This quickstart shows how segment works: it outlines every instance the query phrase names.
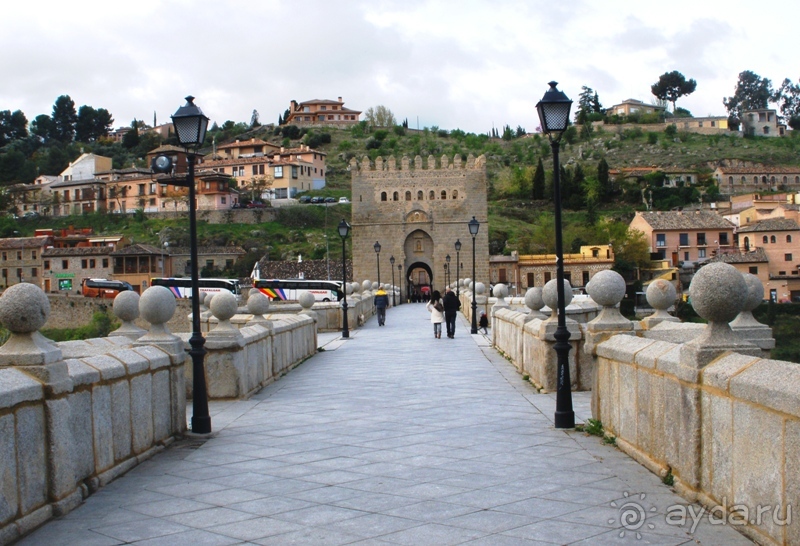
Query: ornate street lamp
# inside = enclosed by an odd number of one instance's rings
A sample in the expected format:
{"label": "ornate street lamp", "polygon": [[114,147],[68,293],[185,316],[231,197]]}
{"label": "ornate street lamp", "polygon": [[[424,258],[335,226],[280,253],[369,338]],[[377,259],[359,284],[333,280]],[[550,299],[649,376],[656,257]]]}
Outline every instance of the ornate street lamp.
{"label": "ornate street lamp", "polygon": [[557,392],[555,418],[555,428],[567,429],[574,428],[575,422],[571,392],[571,385],[569,365],[570,335],[566,325],[564,283],[563,248],[562,235],[559,150],[561,137],[569,124],[569,114],[572,102],[565,94],[556,88],[558,82],[550,81],[550,87],[536,106],[543,132],[549,136],[553,154],[554,175],[555,233],[557,272],[558,324],[554,336],[556,341],[554,348],[557,354]]}
{"label": "ornate street lamp", "polygon": [[448,288],[449,287],[451,283],[451,270],[450,266],[451,258],[449,254],[445,257],[446,262],[447,278],[446,280]]}
{"label": "ornate street lamp", "polygon": [[380,263],[379,259],[381,247],[380,243],[376,241],[376,242],[373,246],[374,249],[376,253],[377,265],[377,281],[380,289]]}
{"label": "ornate street lamp", "polygon": [[345,243],[350,231],[351,227],[343,218],[339,224],[337,229],[342,241],[342,286],[343,292],[342,315],[342,338],[349,338],[348,319],[348,315],[347,313],[348,307],[346,295],[347,282],[346,265],[346,245]]}
{"label": "ornate street lamp", "polygon": [[443,265],[444,272],[443,276],[443,280],[445,283],[445,287],[443,288],[446,288],[447,284],[447,263],[446,263],[444,264]]}
{"label": "ornate street lamp", "polygon": [[455,242],[455,249],[457,253],[456,263],[457,267],[457,295],[460,300],[460,260],[459,256],[462,244],[461,244],[460,239]]}
{"label": "ornate street lamp", "polygon": [[402,272],[401,274],[402,269],[402,265],[398,263],[397,269],[398,267],[398,274],[400,285],[400,302],[402,305],[403,293],[403,289],[402,287],[403,283]]}
{"label": "ornate street lamp", "polygon": [[394,281],[395,283],[394,274],[394,269],[395,259],[393,255],[392,255],[389,260],[391,265],[392,279],[392,306],[396,306],[395,292]]}
{"label": "ornate street lamp", "polygon": [[477,221],[474,215],[472,219],[468,224],[469,231],[472,237],[473,244],[472,247],[472,282],[473,286],[472,295],[472,303],[471,307],[472,311],[471,330],[471,334],[478,334],[477,317],[477,305],[475,288],[477,283],[475,276],[476,267],[475,267],[476,237],[478,233],[480,225],[479,221]]}
{"label": "ornate street lamp", "polygon": [[207,389],[204,365],[204,359],[206,352],[204,348],[205,341],[200,328],[200,306],[196,215],[195,164],[197,151],[203,144],[209,120],[193,102],[194,97],[188,95],[186,105],[180,107],[172,117],[178,143],[187,151],[188,173],[186,180],[189,192],[190,249],[192,302],[192,335],[189,341],[191,348],[189,352],[193,362],[193,413],[191,421],[192,432],[200,434],[211,433],[211,420],[208,408]]}

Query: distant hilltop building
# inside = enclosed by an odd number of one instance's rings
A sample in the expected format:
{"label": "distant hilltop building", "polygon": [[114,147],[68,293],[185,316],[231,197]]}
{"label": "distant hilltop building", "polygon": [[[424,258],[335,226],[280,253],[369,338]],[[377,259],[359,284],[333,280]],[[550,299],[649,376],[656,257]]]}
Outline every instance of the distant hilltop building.
{"label": "distant hilltop building", "polygon": [[309,126],[325,126],[329,125],[340,126],[346,126],[358,123],[361,112],[345,108],[342,96],[335,100],[315,99],[299,103],[293,100],[291,101],[288,116],[283,121],[284,125]]}

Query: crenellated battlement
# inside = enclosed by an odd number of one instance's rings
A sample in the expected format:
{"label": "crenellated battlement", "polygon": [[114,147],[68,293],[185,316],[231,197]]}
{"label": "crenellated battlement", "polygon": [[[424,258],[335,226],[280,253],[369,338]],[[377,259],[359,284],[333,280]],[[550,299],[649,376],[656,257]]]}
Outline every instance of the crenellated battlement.
{"label": "crenellated battlement", "polygon": [[413,161],[407,156],[401,157],[399,169],[396,158],[392,155],[387,158],[379,157],[373,163],[368,156],[363,156],[360,162],[355,158],[350,159],[350,167],[353,172],[357,171],[362,173],[371,172],[423,170],[427,171],[442,170],[484,170],[486,165],[486,159],[484,155],[476,157],[470,153],[464,163],[460,154],[455,154],[451,160],[447,155],[442,155],[437,162],[436,156],[429,155],[424,163],[422,157],[418,155],[414,157]]}

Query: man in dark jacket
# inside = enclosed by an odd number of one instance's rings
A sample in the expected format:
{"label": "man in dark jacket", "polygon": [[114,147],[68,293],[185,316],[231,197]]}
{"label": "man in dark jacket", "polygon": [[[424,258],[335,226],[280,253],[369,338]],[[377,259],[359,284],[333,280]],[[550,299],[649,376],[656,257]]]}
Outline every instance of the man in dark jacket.
{"label": "man in dark jacket", "polygon": [[461,306],[460,301],[454,292],[448,287],[445,292],[445,295],[443,299],[443,304],[448,338],[454,338],[455,332],[455,325],[457,314]]}
{"label": "man in dark jacket", "polygon": [[376,292],[374,298],[374,302],[377,312],[378,322],[379,326],[384,326],[385,324],[386,309],[389,305],[389,301],[388,296],[385,290],[381,286]]}

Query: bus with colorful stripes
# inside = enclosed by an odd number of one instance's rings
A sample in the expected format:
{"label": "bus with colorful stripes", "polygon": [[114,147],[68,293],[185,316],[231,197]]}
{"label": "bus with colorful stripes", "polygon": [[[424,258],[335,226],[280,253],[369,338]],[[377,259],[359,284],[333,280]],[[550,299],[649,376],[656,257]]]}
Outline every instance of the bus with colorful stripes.
{"label": "bus with colorful stripes", "polygon": [[278,279],[253,279],[253,286],[265,295],[271,300],[278,301],[297,301],[300,293],[304,291],[312,293],[317,301],[326,302],[335,301],[339,301],[343,298],[342,283],[338,281],[291,279],[282,280]]}
{"label": "bus with colorful stripes", "polygon": [[[207,293],[216,294],[227,290],[234,294],[239,301],[241,294],[239,279],[203,278],[198,279],[198,280],[198,287],[202,301]],[[169,289],[176,298],[191,298],[191,278],[151,278],[151,286],[163,286]]]}

